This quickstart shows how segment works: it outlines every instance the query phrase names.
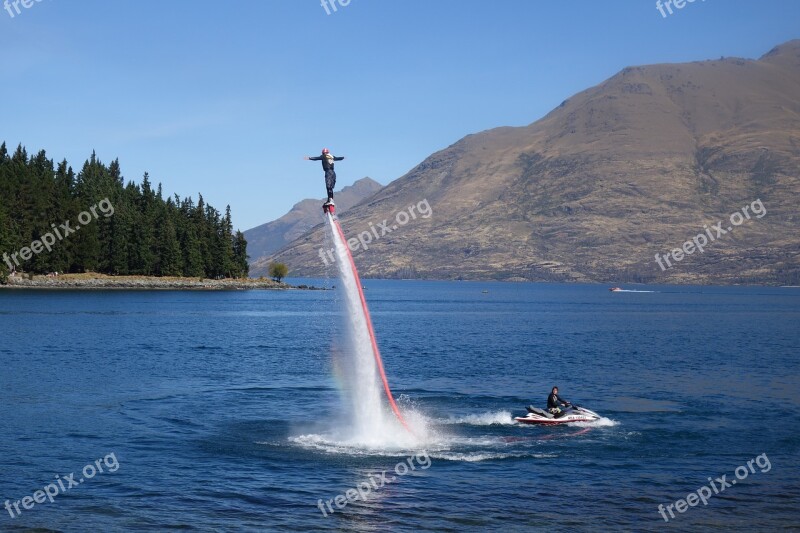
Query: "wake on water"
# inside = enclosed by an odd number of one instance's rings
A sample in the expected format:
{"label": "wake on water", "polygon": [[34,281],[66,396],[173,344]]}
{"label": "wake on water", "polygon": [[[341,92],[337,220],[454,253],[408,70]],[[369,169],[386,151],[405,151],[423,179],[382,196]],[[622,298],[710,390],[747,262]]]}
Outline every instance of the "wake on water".
{"label": "wake on water", "polygon": [[516,425],[511,412],[507,411],[490,412],[460,416],[451,416],[446,419],[437,421],[442,424],[454,425],[455,424],[461,424],[481,426],[502,425]]}
{"label": "wake on water", "polygon": [[[427,418],[418,413],[419,421],[412,417],[412,427],[427,427],[426,433],[413,441],[383,442],[377,445],[350,438],[351,427],[338,431],[308,433],[290,438],[290,442],[299,446],[330,454],[356,456],[383,456],[392,457],[415,454],[423,450],[433,459],[466,462],[477,462],[489,460],[524,458],[542,459],[559,457],[552,450],[551,443],[556,440],[585,436],[594,428],[608,428],[620,425],[616,421],[606,418],[591,422],[580,422],[556,428],[518,425],[513,419],[512,413],[507,411],[487,411],[487,412],[435,419]],[[484,427],[490,434],[464,436],[456,433],[459,427],[466,431],[471,427],[477,428]],[[513,436],[507,433],[510,426],[515,428]]]}
{"label": "wake on water", "polygon": [[637,293],[654,293],[658,291],[646,290],[634,290],[624,289],[620,289],[613,292]]}
{"label": "wake on water", "polygon": [[[336,220],[330,215],[326,215],[329,236],[333,243],[341,292],[345,308],[343,349],[337,362],[344,385],[342,393],[346,409],[345,419],[321,433],[310,433],[292,437],[288,440],[297,445],[329,453],[356,455],[404,455],[426,450],[430,457],[458,461],[476,461],[514,457],[551,457],[517,446],[510,450],[508,438],[494,435],[471,437],[452,435],[444,429],[456,425],[490,426],[516,425],[509,411],[490,412],[432,421],[414,408],[407,407],[401,412],[395,403],[386,380],[359,279],[343,234]],[[615,425],[611,420],[601,419],[592,425]]]}

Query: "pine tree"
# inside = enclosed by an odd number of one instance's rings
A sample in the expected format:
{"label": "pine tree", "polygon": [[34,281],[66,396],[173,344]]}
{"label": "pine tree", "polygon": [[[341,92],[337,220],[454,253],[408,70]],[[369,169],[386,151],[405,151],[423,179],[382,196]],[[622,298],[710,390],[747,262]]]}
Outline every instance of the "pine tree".
{"label": "pine tree", "polygon": [[234,262],[234,245],[235,237],[233,234],[233,225],[230,205],[227,205],[221,228],[220,242],[222,247],[222,267],[226,277],[238,277],[233,273],[238,270]]}
{"label": "pine tree", "polygon": [[155,223],[155,196],[150,185],[148,173],[144,173],[141,191],[137,186],[135,189],[137,209],[135,211],[131,228],[131,234],[129,260],[130,271],[135,274],[150,275],[155,272],[156,257],[156,244],[154,231]]}
{"label": "pine tree", "polygon": [[103,186],[106,176],[106,170],[93,151],[90,159],[85,162],[77,177],[75,190],[78,209],[78,220],[71,220],[71,226],[78,230],[69,238],[75,241],[74,254],[71,267],[72,271],[81,272],[96,271],[100,265],[101,246],[99,229],[96,221],[90,220],[84,225],[80,220],[81,214],[86,212],[103,197]]}
{"label": "pine tree", "polygon": [[[75,180],[75,174],[64,159],[57,167],[55,171],[53,193],[51,199],[53,216],[49,232],[57,237],[61,233],[60,225],[67,221],[76,221],[78,210],[73,196]],[[51,271],[60,272],[65,272],[72,263],[75,241],[69,238],[58,239],[58,241],[50,253],[51,265]],[[55,228],[51,227],[54,223]]]}
{"label": "pine tree", "polygon": [[156,274],[160,276],[180,276],[183,272],[183,260],[175,226],[172,220],[173,205],[170,198],[160,211],[157,225],[156,238],[157,245]]}
{"label": "pine tree", "polygon": [[[11,238],[10,237],[10,225],[2,200],[2,194],[0,194],[0,254],[6,253],[7,254],[10,249]],[[0,263],[0,284],[5,284],[7,280],[7,277],[11,270],[5,261],[4,258]],[[13,261],[10,265],[13,266]]]}
{"label": "pine tree", "polygon": [[249,274],[249,267],[247,251],[247,242],[242,232],[237,230],[235,237],[233,239],[233,267],[232,276],[236,278],[246,278]]}
{"label": "pine tree", "polygon": [[205,277],[204,263],[202,254],[200,241],[193,225],[189,222],[185,228],[185,232],[181,241],[181,245],[184,255],[184,264],[183,275],[189,277]]}
{"label": "pine tree", "polygon": [[[110,218],[111,233],[108,254],[107,270],[105,272],[112,275],[127,275],[130,273],[129,264],[129,241],[131,222],[131,205],[128,199],[129,192],[127,188],[122,194],[120,194],[116,203],[114,216]],[[129,187],[133,187],[132,183]]]}
{"label": "pine tree", "polygon": [[[5,141],[0,146],[0,207],[3,211],[2,232],[4,240],[3,248],[0,248],[0,253],[6,253],[10,254],[22,247],[21,229],[20,220],[13,218],[19,214],[19,185],[17,177],[13,171],[14,163],[8,154]],[[17,267],[12,261],[12,267]]]}
{"label": "pine tree", "polygon": [[[29,160],[27,177],[31,185],[35,188],[30,199],[30,203],[33,207],[34,217],[31,228],[31,241],[38,241],[37,245],[42,246],[43,236],[51,234],[50,220],[57,220],[58,214],[54,198],[56,194],[53,162],[47,158],[46,153],[42,150]],[[27,270],[35,272],[51,272],[55,270],[53,263],[53,257],[51,253],[55,243],[50,243],[48,238],[48,245],[51,249],[46,252],[41,249],[37,252],[34,248],[34,254],[30,260],[26,262]]]}

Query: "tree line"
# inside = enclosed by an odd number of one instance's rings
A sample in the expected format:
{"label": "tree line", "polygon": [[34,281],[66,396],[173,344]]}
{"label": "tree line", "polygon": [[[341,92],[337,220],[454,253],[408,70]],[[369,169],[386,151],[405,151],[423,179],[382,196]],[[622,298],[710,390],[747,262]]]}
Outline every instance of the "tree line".
{"label": "tree line", "polygon": [[[21,145],[10,155],[4,142],[0,147],[0,256],[0,278],[7,274],[11,267],[18,271],[38,273],[62,272],[67,273],[96,272],[113,275],[181,276],[211,278],[239,278],[248,276],[247,243],[242,232],[233,232],[230,206],[222,213],[210,205],[199,195],[196,204],[191,197],[163,197],[161,183],[154,190],[146,172],[140,185],[123,179],[118,159],[105,166],[93,152],[77,175],[65,160],[55,165],[43,150],[30,157]],[[55,234],[64,222],[80,229],[66,235],[48,250],[22,255],[17,253],[49,234]],[[79,216],[106,199],[113,208],[113,216],[110,209],[83,225],[78,222]]]}

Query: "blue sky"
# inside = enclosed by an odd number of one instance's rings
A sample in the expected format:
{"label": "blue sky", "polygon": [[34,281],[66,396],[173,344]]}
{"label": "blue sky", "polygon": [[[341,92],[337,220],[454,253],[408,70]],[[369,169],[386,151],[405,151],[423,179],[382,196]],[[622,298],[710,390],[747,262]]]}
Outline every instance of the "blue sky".
{"label": "blue sky", "polygon": [[696,0],[664,18],[651,0],[579,1],[491,0],[354,0],[329,16],[317,0],[41,0],[11,17],[6,9],[0,10],[0,138],[13,147],[22,142],[31,153],[44,148],[56,161],[66,158],[77,171],[93,149],[105,163],[119,157],[126,179],[140,181],[145,170],[170,193],[196,196],[198,192],[219,209],[231,204],[236,226],[244,230],[282,215],[299,199],[325,195],[319,164],[301,160],[325,147],[348,158],[337,166],[339,188],[367,175],[384,184],[400,177],[427,156],[468,134],[499,126],[531,124],[574,93],[601,82],[626,66],[735,56],[757,58],[775,45],[800,36],[800,1]]}

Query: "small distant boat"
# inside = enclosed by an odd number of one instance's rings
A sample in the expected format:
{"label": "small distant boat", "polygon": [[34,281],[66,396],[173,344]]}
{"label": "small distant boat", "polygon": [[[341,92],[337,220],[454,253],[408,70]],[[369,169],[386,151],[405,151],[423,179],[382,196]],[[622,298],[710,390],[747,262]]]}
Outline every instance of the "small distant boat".
{"label": "small distant boat", "polygon": [[612,287],[614,288],[609,288],[609,291],[614,292],[620,292],[625,290],[619,287]]}

